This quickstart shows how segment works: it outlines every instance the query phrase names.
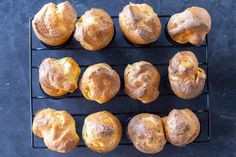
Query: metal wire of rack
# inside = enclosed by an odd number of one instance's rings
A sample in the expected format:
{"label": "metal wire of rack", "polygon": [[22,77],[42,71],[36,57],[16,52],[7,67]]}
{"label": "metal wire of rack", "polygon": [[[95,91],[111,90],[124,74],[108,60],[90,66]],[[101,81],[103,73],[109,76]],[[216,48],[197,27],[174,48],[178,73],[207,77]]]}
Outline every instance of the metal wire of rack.
{"label": "metal wire of rack", "polygon": [[[69,51],[76,51],[75,53],[81,53],[77,51],[80,51],[85,50],[81,47],[75,46],[69,47],[67,46],[63,48],[59,49],[50,48],[42,46],[42,47],[39,46],[33,47],[33,44],[37,39],[33,37],[32,28],[32,17],[29,21],[29,70],[30,104],[30,121],[32,126],[34,115],[38,108],[42,108],[49,107],[44,101],[59,101],[67,99],[73,99],[69,102],[73,102],[79,106],[80,106],[79,102],[82,101],[82,103],[92,103],[96,105],[96,111],[104,110],[104,105],[99,105],[94,102],[90,102],[83,99],[82,93],[68,94],[59,98],[52,98],[43,93],[38,94],[35,92],[35,88],[40,88],[37,90],[41,90],[38,82],[35,75],[35,71],[40,67],[33,62],[40,60],[41,63],[40,57],[34,56],[34,53],[44,53],[45,56],[44,51],[49,51],[47,57],[49,57],[51,51],[55,52],[60,50]],[[200,46],[188,45],[183,46],[172,44],[153,44],[149,46],[145,47],[136,47],[131,45],[113,46],[109,46],[101,51],[112,50],[123,51],[125,50],[136,51],[140,49],[144,51],[148,49],[156,50],[161,48],[165,49],[180,48],[184,49],[189,48],[199,48],[204,50],[205,60],[199,63],[200,66],[204,66],[207,74],[207,78],[204,91],[202,93],[199,97],[205,96],[204,102],[201,98],[200,103],[205,105],[199,107],[197,106],[193,110],[197,115],[201,123],[201,133],[194,143],[206,143],[210,141],[211,137],[211,126],[210,103],[210,88],[208,62],[209,62],[208,49],[208,38],[206,35],[206,40],[204,44]],[[146,105],[142,104],[135,107],[139,107],[139,111],[134,111],[133,107],[129,107],[130,110],[126,111],[117,112],[115,108],[112,113],[117,116],[125,117],[121,122],[123,126],[127,126],[127,121],[134,115],[143,112],[147,112],[157,114],[164,116],[168,114],[168,111],[162,112],[157,108],[155,110],[149,107],[156,104]],[[43,143],[41,139],[37,138],[31,131],[31,146],[36,149],[46,149],[46,147]],[[165,102],[176,98],[173,92],[166,90],[169,92],[161,92],[159,97],[163,97],[163,102]],[[122,139],[119,145],[132,145],[131,141],[128,140],[124,131]],[[76,120],[83,116],[82,119],[92,112],[87,113],[70,113]],[[116,96],[118,98],[112,102],[119,102],[122,97],[126,99],[131,99],[125,93],[121,92]],[[126,62],[128,63],[110,64],[109,65],[114,68],[121,69],[131,62]],[[167,67],[169,62],[160,62],[152,62],[154,66],[163,67]],[[62,110],[66,105],[66,109],[70,109],[70,111],[73,111],[73,107],[71,110],[70,105],[63,101],[59,103],[62,104]],[[164,19],[168,21],[170,15],[160,15],[161,22]],[[90,64],[79,64],[82,69],[88,67]],[[84,143],[80,141],[78,147],[85,147]],[[134,106],[139,102],[131,100]],[[118,16],[112,16],[113,21],[118,18]],[[96,52],[86,52],[88,53],[92,53],[96,56]],[[165,110],[170,111],[174,106],[172,107]],[[138,57],[141,61],[143,55]],[[191,100],[187,103],[189,104],[195,100]],[[91,104],[85,104],[89,108]],[[199,117],[202,113],[205,116]],[[113,108],[111,105],[107,108]],[[188,107],[188,105],[184,105],[184,107]],[[127,103],[126,100],[122,102]],[[162,33],[162,36],[166,37]],[[179,99],[177,102],[181,102]],[[166,107],[162,105],[162,108]],[[126,129],[123,127],[123,131]],[[79,131],[78,127],[76,131]],[[202,131],[203,127],[205,131]],[[140,54],[135,54],[138,56]],[[123,90],[121,86],[121,91]],[[149,110],[144,109],[148,108]],[[194,102],[197,103],[198,101]]]}

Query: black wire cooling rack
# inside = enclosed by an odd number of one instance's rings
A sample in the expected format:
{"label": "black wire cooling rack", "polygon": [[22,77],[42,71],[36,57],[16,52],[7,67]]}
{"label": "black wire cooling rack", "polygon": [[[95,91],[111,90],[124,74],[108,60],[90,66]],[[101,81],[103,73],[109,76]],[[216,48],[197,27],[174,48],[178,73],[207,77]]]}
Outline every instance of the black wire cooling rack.
{"label": "black wire cooling rack", "polygon": [[[125,132],[128,120],[136,114],[144,112],[153,113],[162,116],[166,116],[173,108],[190,108],[198,117],[201,124],[201,133],[194,143],[205,143],[210,141],[211,135],[210,105],[209,96],[210,90],[208,66],[208,37],[203,45],[199,46],[189,45],[179,45],[174,43],[168,39],[168,36],[165,32],[165,27],[170,15],[161,15],[160,18],[162,25],[162,30],[160,38],[154,43],[145,47],[139,47],[132,45],[125,40],[118,26],[118,16],[112,16],[113,21],[116,29],[116,35],[112,43],[106,48],[100,51],[92,52],[84,50],[74,38],[64,47],[59,48],[45,47],[36,37],[32,31],[32,18],[29,22],[29,66],[30,100],[30,115],[31,127],[34,116],[37,111],[43,108],[51,108],[68,111],[74,118],[76,122],[78,134],[81,136],[81,132],[84,119],[87,115],[97,111],[108,110],[118,117],[122,124],[123,128],[123,135],[119,145],[133,145],[128,139]],[[119,93],[112,100],[105,104],[101,105],[97,104],[96,102],[85,100],[79,90],[72,94],[68,94],[59,98],[53,98],[44,94],[40,87],[38,79],[38,71],[40,63],[46,58],[60,58],[69,56],[77,61],[83,71],[90,65],[101,62],[105,62],[112,66],[120,75],[122,85]],[[201,95],[194,99],[190,100],[183,100],[174,95],[169,86],[167,71],[169,61],[177,51],[190,50],[194,52],[199,60],[199,65],[207,72],[207,78],[204,90]],[[160,95],[156,101],[150,104],[143,104],[139,101],[133,100],[124,93],[124,87],[123,74],[125,67],[130,64],[141,60],[149,61],[157,67],[160,74],[161,74]],[[33,148],[44,149],[46,148],[42,140],[31,133],[31,144]],[[79,147],[85,147],[82,138],[78,146]]]}

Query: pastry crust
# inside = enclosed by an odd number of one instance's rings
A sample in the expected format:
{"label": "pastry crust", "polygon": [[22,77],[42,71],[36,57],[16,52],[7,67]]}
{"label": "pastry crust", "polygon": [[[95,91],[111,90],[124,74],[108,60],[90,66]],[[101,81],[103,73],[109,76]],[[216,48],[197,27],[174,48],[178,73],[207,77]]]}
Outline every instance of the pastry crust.
{"label": "pastry crust", "polygon": [[168,70],[169,81],[172,89],[175,94],[179,97],[183,99],[191,99],[196,97],[200,95],[204,87],[205,83],[206,75],[204,70],[198,67],[198,61],[196,57],[193,52],[189,51],[182,51],[180,52],[179,52],[170,60]]}
{"label": "pastry crust", "polygon": [[142,45],[153,43],[155,41],[159,38],[161,31],[161,24],[157,14],[154,11],[152,7],[145,3],[139,4],[130,3],[130,4],[124,7],[122,11],[119,15],[119,25],[121,30],[127,39],[131,42],[135,44]]}
{"label": "pastry crust", "polygon": [[122,127],[118,119],[113,115],[109,112],[105,111],[100,111],[102,112],[93,113],[86,117],[84,123],[82,132],[82,136],[85,143],[90,149],[96,152],[102,153],[106,153],[111,151],[115,149],[118,145],[121,139],[122,133]]}
{"label": "pastry crust", "polygon": [[35,135],[41,138],[43,138],[45,145],[51,150],[62,153],[65,153],[70,151],[78,145],[80,139],[76,132],[76,128],[74,119],[73,118],[68,112],[64,111],[58,111],[53,109],[47,108],[48,109],[43,109],[36,113],[33,123],[32,130]]}
{"label": "pastry crust", "polygon": [[76,30],[75,37],[85,49],[93,51],[98,50],[99,50],[105,47],[111,42],[114,35],[114,27],[113,22],[109,14],[102,9],[94,8],[91,9],[85,12],[85,14],[80,17],[76,24]]}
{"label": "pastry crust", "polygon": [[165,131],[166,137],[168,141],[169,142],[174,145],[182,147],[194,141],[198,136],[200,132],[200,123],[197,117],[192,111],[188,109],[184,109],[180,110],[175,109],[171,111],[168,116],[163,118],[163,122]]}
{"label": "pastry crust", "polygon": [[108,101],[117,94],[120,88],[120,80],[119,76],[116,71],[115,71],[107,64],[103,63],[100,63],[89,66],[83,74],[82,78],[81,78],[79,87],[81,91],[85,98],[89,100],[93,100],[99,103],[100,104],[102,104]]}
{"label": "pastry crust", "polygon": [[161,118],[159,116],[152,114],[146,113],[142,113],[133,117],[130,121],[128,125],[127,133],[130,139],[138,150],[144,153],[152,154],[160,152],[163,148],[166,142],[164,131]]}
{"label": "pastry crust", "polygon": [[41,64],[39,68],[39,80],[41,87],[45,93],[49,95],[50,96],[60,96],[64,95],[69,92],[69,93],[73,93],[78,87],[78,78],[80,74],[80,68],[78,64],[71,58],[70,57],[66,57],[64,58],[59,59],[49,58],[45,59]]}
{"label": "pastry crust", "polygon": [[66,2],[60,3],[56,5],[52,3],[45,4],[42,8],[34,17],[32,24],[35,34],[38,38],[40,40],[48,45],[53,46],[57,46],[61,45],[67,41],[69,39],[72,34],[74,30],[74,26],[77,18],[77,15],[75,10],[71,4],[67,1]]}
{"label": "pastry crust", "polygon": [[211,27],[211,18],[208,12],[204,8],[196,7],[191,7],[189,8],[188,8],[184,11],[183,12],[172,15],[169,21],[167,26],[170,37],[176,42],[181,44],[190,43],[194,45],[201,45],[204,41],[207,33],[210,31]]}
{"label": "pastry crust", "polygon": [[159,91],[158,89],[160,81],[160,75],[157,69],[150,63],[145,61],[141,61],[135,63],[131,65],[129,64],[126,68],[124,73],[125,87],[125,91],[131,98],[140,100],[141,102],[145,103],[149,103],[155,101],[159,95]]}

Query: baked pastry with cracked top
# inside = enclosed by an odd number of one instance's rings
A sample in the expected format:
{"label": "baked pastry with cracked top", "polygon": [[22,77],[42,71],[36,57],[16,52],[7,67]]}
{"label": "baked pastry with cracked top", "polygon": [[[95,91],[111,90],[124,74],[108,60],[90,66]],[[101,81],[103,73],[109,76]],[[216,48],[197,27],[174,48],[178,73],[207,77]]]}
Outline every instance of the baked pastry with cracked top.
{"label": "baked pastry with cracked top", "polygon": [[75,10],[71,4],[67,1],[66,2],[60,3],[57,6],[53,3],[49,3],[44,5],[40,11],[35,15],[32,24],[36,37],[44,43],[51,46],[59,46],[64,44],[71,36],[74,30],[74,26],[77,18],[77,15]]}
{"label": "baked pastry with cracked top", "polygon": [[201,94],[205,84],[206,75],[204,70],[199,67],[198,66],[198,61],[196,57],[193,52],[189,51],[182,51],[180,52],[179,52],[170,60],[168,70],[169,81],[172,89],[175,94],[179,97],[183,99],[191,99],[196,97]]}
{"label": "baked pastry with cracked top", "polygon": [[43,109],[37,112],[34,118],[33,123],[32,130],[35,135],[41,138],[43,138],[45,144],[49,149],[57,152],[64,153],[68,152],[75,148],[78,144],[80,139],[76,132],[76,128],[74,119],[73,118],[68,112],[64,111],[58,111],[53,109],[47,108],[48,109]]}
{"label": "baked pastry with cracked top", "polygon": [[80,68],[78,64],[70,57],[67,57],[59,59],[49,58],[45,59],[41,64],[39,68],[39,80],[41,87],[45,93],[49,95],[50,96],[55,96],[55,97],[64,95],[67,93],[73,93],[78,87],[78,78],[80,74]]}
{"label": "baked pastry with cracked top", "polygon": [[130,4],[124,7],[122,11],[119,15],[119,24],[120,28],[124,35],[131,43],[139,45],[145,45],[150,44],[154,42],[159,38],[161,31],[161,24],[157,14],[154,11],[152,7],[145,3],[139,4],[130,3]]}
{"label": "baked pastry with cracked top", "polygon": [[178,109],[173,109],[169,114],[168,116],[163,118],[163,121],[165,132],[166,137],[168,141],[169,142],[174,145],[179,146],[184,146],[194,141],[198,136],[200,132],[200,123],[197,117],[191,110],[187,109],[177,110]]}
{"label": "baked pastry with cracked top", "polygon": [[94,8],[91,9],[85,12],[85,14],[80,17],[76,24],[76,30],[75,37],[85,49],[93,51],[98,50],[99,50],[105,47],[112,41],[114,34],[114,27],[113,22],[109,14],[102,9]]}
{"label": "baked pastry with cracked top", "polygon": [[120,80],[119,76],[116,71],[111,68],[108,64],[103,63],[100,63],[89,66],[83,74],[79,84],[79,87],[81,91],[85,98],[89,100],[93,100],[99,103],[100,104],[102,104],[108,101],[115,96],[118,92],[120,88]]}
{"label": "baked pastry with cracked top", "polygon": [[82,136],[85,143],[90,149],[96,152],[102,153],[106,153],[111,151],[115,149],[118,145],[121,139],[122,133],[122,127],[118,119],[108,111],[101,111],[89,115],[85,118],[83,127],[82,132]]}
{"label": "baked pastry with cracked top", "polygon": [[126,68],[124,74],[125,87],[125,91],[131,98],[140,100],[141,102],[145,103],[149,103],[155,101],[159,95],[159,91],[158,89],[160,81],[160,75],[156,67],[154,67],[151,63],[144,61],[140,61],[131,65],[129,64]]}
{"label": "baked pastry with cracked top", "polygon": [[127,133],[128,136],[136,148],[140,151],[144,153],[152,154],[160,152],[163,148],[166,143],[166,141],[163,127],[162,123],[162,119],[158,116],[153,114],[146,113],[142,113],[133,117],[128,124]]}
{"label": "baked pastry with cracked top", "polygon": [[183,44],[190,43],[194,45],[201,45],[204,41],[207,33],[210,31],[211,27],[211,18],[208,12],[203,8],[194,6],[194,7],[187,8],[186,10],[180,13],[175,13],[177,14],[172,15],[168,22],[167,26],[168,30],[168,33],[172,40],[180,44]]}

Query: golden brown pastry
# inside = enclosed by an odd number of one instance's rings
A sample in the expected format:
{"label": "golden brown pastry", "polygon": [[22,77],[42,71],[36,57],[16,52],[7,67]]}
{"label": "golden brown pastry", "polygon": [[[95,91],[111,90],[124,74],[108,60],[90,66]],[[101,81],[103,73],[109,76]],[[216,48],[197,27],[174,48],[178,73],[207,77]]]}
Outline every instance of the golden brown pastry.
{"label": "golden brown pastry", "polygon": [[76,24],[76,30],[75,37],[81,44],[85,49],[95,51],[95,50],[99,50],[107,46],[111,41],[113,37],[114,33],[114,27],[113,22],[109,14],[102,9],[94,8],[91,9],[87,11],[86,11],[84,15],[82,15]]}
{"label": "golden brown pastry", "polygon": [[62,153],[65,153],[70,151],[78,145],[80,139],[76,132],[76,128],[74,119],[73,118],[68,112],[64,111],[58,111],[53,109],[47,108],[48,109],[43,109],[36,113],[33,123],[32,130],[35,135],[41,138],[43,138],[45,145],[51,150]]}
{"label": "golden brown pastry", "polygon": [[82,132],[82,136],[85,143],[87,147],[96,152],[102,153],[106,153],[111,151],[115,149],[119,143],[122,135],[122,127],[118,119],[108,111],[100,111],[102,112],[98,112],[88,115],[85,119]]}
{"label": "golden brown pastry", "polygon": [[130,139],[138,150],[144,153],[152,154],[160,152],[163,148],[166,142],[164,131],[161,118],[159,116],[152,114],[146,113],[142,113],[133,117],[130,121],[128,125],[127,133]]}
{"label": "golden brown pastry", "polygon": [[169,21],[167,26],[169,35],[174,41],[181,44],[190,43],[194,45],[200,45],[204,42],[206,34],[210,31],[211,27],[211,18],[208,12],[204,8],[198,7],[191,7],[180,13],[179,13],[172,15]]}
{"label": "golden brown pastry", "polygon": [[45,59],[41,64],[39,68],[39,81],[42,88],[45,93],[51,96],[61,96],[69,92],[69,93],[73,93],[78,87],[78,78],[80,74],[80,68],[78,64],[71,58],[70,57],[66,57],[64,58],[59,59],[49,58]]}
{"label": "golden brown pastry", "polygon": [[130,3],[130,4],[124,7],[122,11],[119,15],[119,25],[121,30],[127,39],[131,42],[135,44],[142,45],[153,43],[155,41],[159,38],[161,30],[161,24],[157,14],[154,11],[152,7],[145,3],[139,4]]}
{"label": "golden brown pastry", "polygon": [[131,98],[140,100],[141,102],[145,103],[149,103],[155,100],[156,100],[159,95],[159,91],[158,89],[160,81],[160,75],[158,71],[151,63],[145,61],[141,61],[135,63],[131,65],[129,64],[126,68],[124,74],[125,87],[125,91]]}
{"label": "golden brown pastry", "polygon": [[192,142],[196,139],[199,134],[200,130],[200,123],[198,119],[194,113],[190,110],[189,109],[185,109],[179,110],[175,109],[171,111],[168,116],[163,118],[163,122],[164,126],[165,134],[168,141],[169,142],[174,145],[179,146],[184,146]]}
{"label": "golden brown pastry", "polygon": [[179,52],[170,60],[168,70],[169,81],[172,89],[177,96],[183,99],[189,99],[194,98],[201,94],[205,84],[206,75],[204,70],[199,67],[198,66],[198,61],[195,55],[190,51],[182,51],[180,52]]}
{"label": "golden brown pastry", "polygon": [[63,44],[64,43],[69,39],[72,34],[74,30],[74,26],[77,18],[77,15],[75,10],[71,4],[67,1],[66,2],[60,3],[57,6],[53,3],[49,3],[44,5],[40,11],[35,15],[33,20],[32,23],[33,29],[36,35],[39,39],[40,40],[48,45],[54,46],[58,46]]}
{"label": "golden brown pastry", "polygon": [[119,75],[107,64],[103,63],[100,63],[89,66],[83,74],[82,78],[81,78],[79,87],[81,91],[85,98],[89,100],[93,100],[99,103],[100,104],[102,104],[108,101],[117,94],[120,88],[120,80]]}

